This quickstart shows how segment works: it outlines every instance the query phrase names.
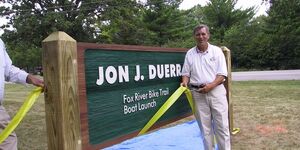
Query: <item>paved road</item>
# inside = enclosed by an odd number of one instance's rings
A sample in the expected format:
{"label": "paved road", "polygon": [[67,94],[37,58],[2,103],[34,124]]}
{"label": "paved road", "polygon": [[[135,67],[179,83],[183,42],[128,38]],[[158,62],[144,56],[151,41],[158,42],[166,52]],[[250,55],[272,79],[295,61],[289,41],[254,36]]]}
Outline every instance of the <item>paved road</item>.
{"label": "paved road", "polygon": [[300,70],[279,70],[275,71],[256,71],[238,72],[232,72],[232,80],[235,81],[239,81],[256,80],[300,80]]}
{"label": "paved road", "polygon": [[232,72],[232,80],[235,81],[240,81],[257,80],[300,80],[300,70],[279,70],[275,71],[255,71],[237,72]]}

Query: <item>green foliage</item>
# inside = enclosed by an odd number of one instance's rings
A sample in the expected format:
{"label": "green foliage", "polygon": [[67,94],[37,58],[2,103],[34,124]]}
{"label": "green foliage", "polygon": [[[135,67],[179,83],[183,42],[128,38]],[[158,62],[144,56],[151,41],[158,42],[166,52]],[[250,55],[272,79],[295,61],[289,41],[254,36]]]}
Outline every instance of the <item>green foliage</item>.
{"label": "green foliage", "polygon": [[118,1],[120,0],[110,0],[107,9],[105,13],[103,13],[102,19],[98,19],[96,23],[101,32],[100,33],[97,40],[101,43],[127,44],[133,45],[137,45],[147,43],[143,38],[143,37],[148,34],[142,22],[142,14],[141,5],[135,1],[129,0]]}
{"label": "green foliage", "polygon": [[148,0],[146,6],[145,5],[144,10],[143,21],[145,26],[150,32],[150,34],[145,38],[147,38],[151,41],[151,45],[154,45],[161,46],[170,41],[172,41],[182,36],[183,35],[181,35],[177,33],[182,33],[185,29],[183,17],[178,9],[179,5],[182,1],[183,0],[172,0],[168,1],[160,0]]}
{"label": "green foliage", "polygon": [[[234,67],[239,68],[239,67],[246,68],[254,68],[261,69],[261,67],[265,62],[262,55],[264,54],[265,48],[261,48],[266,44],[265,40],[266,40],[263,33],[263,29],[265,16],[261,16],[257,18],[256,18],[251,21],[246,25],[237,25],[232,27],[228,30],[226,31],[225,36],[226,41],[225,39],[224,45],[228,46],[232,51],[232,63]],[[263,43],[265,44],[260,44]]]}
{"label": "green foliage", "polygon": [[[233,67],[237,68],[254,69],[300,69],[300,5],[299,0],[292,0],[288,2],[281,0],[262,0],[262,3],[271,5],[268,16],[253,17],[256,9],[254,6],[247,9],[236,8],[237,0],[210,0],[207,6],[202,7],[199,5],[187,10],[179,10],[179,6],[182,0],[149,0],[141,2],[134,0],[65,0],[57,1],[47,0],[41,1],[23,0],[19,1],[15,0],[7,0],[3,2],[9,3],[11,7],[4,6],[0,7],[0,16],[7,17],[10,21],[8,24],[1,27],[5,31],[1,38],[5,41],[9,53],[14,63],[18,66],[29,69],[37,66],[41,66],[41,43],[48,35],[55,31],[64,31],[76,40],[82,42],[90,42],[120,44],[190,48],[196,45],[191,32],[197,24],[203,23],[210,26],[211,38],[211,43],[221,46],[226,46],[231,50]],[[14,30],[7,30],[9,26],[13,26]]]}
{"label": "green foliage", "polygon": [[210,1],[206,7],[204,7],[204,11],[203,11],[205,15],[203,22],[204,23],[210,26],[211,30],[210,31],[212,35],[213,39],[214,42],[219,45],[223,45],[226,39],[225,38],[225,33],[232,28],[237,28],[234,26],[239,26],[241,27],[247,25],[249,21],[254,15],[254,9],[255,8],[251,7],[245,10],[235,9],[234,7],[237,1],[238,0],[210,0]]}
{"label": "green foliage", "polygon": [[[20,53],[24,57],[27,55],[39,54],[33,58],[40,59],[38,61],[39,66],[41,66],[41,61],[40,57],[41,53],[41,46],[42,40],[55,31],[64,31],[76,40],[83,42],[96,42],[95,36],[99,34],[95,24],[96,20],[101,18],[108,8],[110,0],[89,0],[85,1],[77,0],[68,1],[70,0],[55,1],[49,0],[41,1],[21,0],[23,1],[10,0],[5,1],[12,6],[7,8],[1,7],[2,15],[6,15],[11,21],[7,24],[14,27],[14,31],[6,30],[2,37],[4,41],[10,44],[9,49],[12,55]],[[17,66],[24,66],[33,67],[37,64],[30,61],[31,58],[20,58],[18,56],[11,56]],[[7,28],[6,26],[1,28]]]}
{"label": "green foliage", "polygon": [[202,7],[199,5],[197,5],[190,9],[185,11],[180,11],[181,15],[181,19],[183,20],[183,28],[179,28],[179,30],[176,30],[176,34],[179,36],[173,39],[174,40],[170,40],[163,46],[166,47],[171,47],[186,48],[190,48],[195,46],[195,42],[193,37],[193,33],[192,32],[194,27],[202,22],[203,22],[204,15],[203,12],[203,7]]}
{"label": "green foliage", "polygon": [[270,36],[269,41],[268,49],[270,49],[269,55],[271,56],[274,53],[279,54],[274,56],[277,62],[273,64],[276,69],[285,69],[300,68],[300,10],[300,4],[299,0],[292,0],[288,2],[281,0],[272,0],[270,9],[269,13],[269,17],[267,19],[267,25],[268,29],[265,34]]}

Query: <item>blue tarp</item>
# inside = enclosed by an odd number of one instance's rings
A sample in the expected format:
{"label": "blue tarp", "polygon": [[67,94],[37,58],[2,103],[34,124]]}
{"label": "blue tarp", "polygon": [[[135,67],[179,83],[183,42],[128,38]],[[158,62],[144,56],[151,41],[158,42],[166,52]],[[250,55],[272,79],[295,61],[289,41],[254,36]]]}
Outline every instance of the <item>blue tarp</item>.
{"label": "blue tarp", "polygon": [[149,134],[144,135],[133,138],[125,141],[116,145],[110,146],[112,147],[105,148],[105,150],[203,150],[202,136],[199,129],[196,121],[194,120],[193,120],[188,122],[171,127],[163,129],[158,130]]}

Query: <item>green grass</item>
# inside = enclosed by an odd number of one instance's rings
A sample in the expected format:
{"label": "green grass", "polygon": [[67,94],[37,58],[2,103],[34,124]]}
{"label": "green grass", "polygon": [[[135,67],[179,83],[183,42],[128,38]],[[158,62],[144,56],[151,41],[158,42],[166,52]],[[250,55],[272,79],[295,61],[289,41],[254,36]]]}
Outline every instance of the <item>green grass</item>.
{"label": "green grass", "polygon": [[[240,133],[232,136],[232,150],[258,150],[265,149],[280,150],[284,149],[288,150],[299,149],[300,145],[300,84],[300,80],[295,81],[247,81],[233,82],[232,87],[232,98],[234,114],[234,127],[238,127],[241,129]],[[45,115],[44,97],[42,94],[16,130],[18,137],[19,150],[47,150]],[[7,84],[4,105],[11,116],[15,114],[20,107],[27,96],[34,87],[32,86],[25,86],[14,84]],[[181,123],[193,119],[193,117],[189,117],[172,124]]]}
{"label": "green grass", "polygon": [[299,141],[300,139],[300,130],[299,126],[300,122],[300,81],[249,81],[245,82],[233,82],[233,89],[232,91],[234,107],[233,105],[234,113],[234,126],[241,128],[241,132],[239,134],[232,136],[233,149],[240,150],[246,150],[276,149],[281,150],[285,149],[289,150],[294,149],[299,149],[300,145]]}

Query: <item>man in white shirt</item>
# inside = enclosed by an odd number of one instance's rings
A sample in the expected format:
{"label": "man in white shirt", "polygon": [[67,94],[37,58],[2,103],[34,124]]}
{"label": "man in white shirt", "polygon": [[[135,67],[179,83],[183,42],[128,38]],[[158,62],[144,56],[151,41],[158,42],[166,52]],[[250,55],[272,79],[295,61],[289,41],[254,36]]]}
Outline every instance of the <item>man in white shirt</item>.
{"label": "man in white shirt", "polygon": [[[21,70],[13,65],[11,60],[6,51],[5,45],[4,44],[2,40],[0,38],[0,132],[7,126],[11,119],[10,117],[3,106],[4,94],[4,86],[5,86],[4,82],[6,81],[23,84],[27,84],[25,83],[36,85],[34,86],[44,87],[44,85],[43,81],[37,78],[32,75],[25,72],[25,71]],[[15,133],[12,133],[7,139],[0,144],[0,150],[17,150],[17,138]]]}
{"label": "man in white shirt", "polygon": [[184,63],[182,71],[182,81],[181,85],[187,87],[191,89],[194,102],[195,114],[194,114],[201,132],[203,136],[203,141],[205,150],[210,150],[214,149],[214,135],[215,135],[218,147],[219,150],[231,150],[230,137],[228,118],[228,104],[226,96],[226,90],[223,83],[227,75],[227,70],[225,57],[222,51],[219,47],[212,45],[208,42],[210,36],[209,29],[208,25],[200,25],[195,27],[193,32],[195,40],[197,45],[189,50],[186,54]]}

